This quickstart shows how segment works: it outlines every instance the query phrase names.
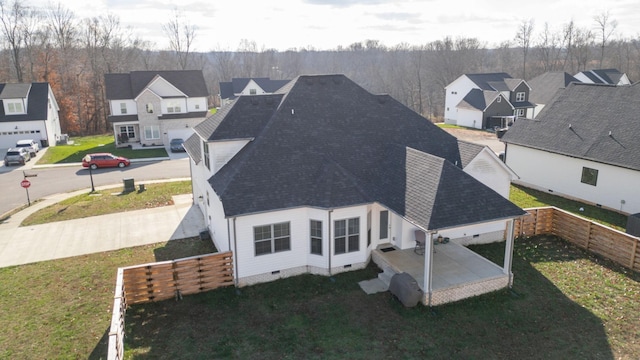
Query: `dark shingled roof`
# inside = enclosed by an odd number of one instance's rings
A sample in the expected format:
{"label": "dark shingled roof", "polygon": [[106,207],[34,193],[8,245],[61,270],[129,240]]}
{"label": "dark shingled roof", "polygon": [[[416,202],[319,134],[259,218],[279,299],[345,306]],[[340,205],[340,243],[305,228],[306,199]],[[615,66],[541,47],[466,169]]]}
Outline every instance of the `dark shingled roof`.
{"label": "dark shingled roof", "polygon": [[508,86],[505,82],[505,79],[509,79],[512,77],[506,73],[482,73],[480,74],[464,74],[472,81],[482,90],[490,90],[505,91],[510,90]]}
{"label": "dark shingled roof", "polygon": [[220,82],[220,97],[223,99],[233,99],[235,94],[242,92],[251,80],[252,80],[267,93],[273,93],[275,92],[291,81],[292,80],[272,80],[269,78],[233,78],[231,82]]}
{"label": "dark shingled roof", "polygon": [[202,159],[202,153],[200,143],[200,138],[196,134],[192,134],[183,144],[183,146],[190,157],[197,165]]}
{"label": "dark shingled roof", "polygon": [[636,121],[640,107],[640,85],[621,86],[572,83],[549,104],[536,120],[519,120],[506,133],[501,140],[509,144],[515,144],[578,158],[581,158],[640,171],[640,121]]}
{"label": "dark shingled roof", "polygon": [[485,147],[485,146],[460,140],[458,140],[458,144],[461,160],[462,168],[465,168]]}
{"label": "dark shingled roof", "polygon": [[205,83],[203,74],[201,70],[176,70],[174,71],[133,71],[127,74],[105,74],[105,80],[106,96],[108,100],[127,99],[134,99],[143,91],[156,76],[160,76],[169,82],[188,97],[206,97],[209,95]]}
{"label": "dark shingled roof", "polygon": [[467,94],[460,102],[456,107],[484,111],[500,94],[499,92],[491,90],[472,89]]}
{"label": "dark shingled roof", "polygon": [[549,104],[560,89],[565,89],[571,82],[581,82],[566,72],[547,72],[534,78],[528,82],[532,89],[530,93],[529,100],[534,103],[539,104]]}
{"label": "dark shingled roof", "polygon": [[299,76],[284,94],[240,97],[222,113],[216,114],[194,128],[197,134],[211,141],[244,138],[253,139],[209,180],[223,204],[226,217],[305,206],[333,208],[378,202],[426,229],[435,229],[519,216],[523,211],[461,170],[461,159],[456,139],[389,96],[372,95],[343,75]]}
{"label": "dark shingled roof", "polygon": [[[5,89],[8,85],[11,89],[7,93],[8,97],[4,98],[15,98],[12,96],[25,95],[25,88],[30,87],[28,93],[27,114],[6,115],[4,111],[4,106],[0,106],[0,122],[32,121],[37,120],[46,120],[48,115],[48,104],[49,84],[45,82],[41,83],[21,84],[0,84],[0,93],[4,93]],[[22,85],[20,86],[13,86],[15,85]]]}

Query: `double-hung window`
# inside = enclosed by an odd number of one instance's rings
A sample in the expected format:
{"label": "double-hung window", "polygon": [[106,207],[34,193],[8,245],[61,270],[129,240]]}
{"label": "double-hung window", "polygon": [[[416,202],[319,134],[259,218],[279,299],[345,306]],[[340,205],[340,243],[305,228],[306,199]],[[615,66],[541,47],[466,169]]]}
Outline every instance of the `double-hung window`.
{"label": "double-hung window", "polygon": [[515,97],[515,101],[518,102],[524,102],[525,100],[526,93],[524,92],[517,92]]}
{"label": "double-hung window", "polygon": [[322,255],[322,221],[314,220],[310,220],[310,250],[311,254]]}
{"label": "double-hung window", "polygon": [[126,103],[120,103],[120,110],[122,115],[127,114],[127,107]]}
{"label": "double-hung window", "polygon": [[160,137],[159,126],[145,126],[144,129],[145,135],[145,139],[148,140],[160,139]]}
{"label": "double-hung window", "polygon": [[254,234],[255,254],[256,256],[260,255],[286,251],[290,250],[290,225],[289,221],[284,223],[280,223],[254,227]]}
{"label": "double-hung window", "polygon": [[334,244],[335,254],[343,254],[343,253],[359,251],[360,234],[359,233],[359,218],[350,218],[352,219],[336,220],[334,223]]}

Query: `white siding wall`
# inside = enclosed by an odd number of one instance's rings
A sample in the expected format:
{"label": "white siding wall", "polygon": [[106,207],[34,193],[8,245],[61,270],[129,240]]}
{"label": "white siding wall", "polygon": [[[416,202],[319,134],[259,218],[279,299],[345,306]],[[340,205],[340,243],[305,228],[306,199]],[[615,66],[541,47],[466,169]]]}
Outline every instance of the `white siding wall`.
{"label": "white siding wall", "polygon": [[251,90],[255,90],[255,95],[259,95],[267,93],[255,82],[256,81],[250,80],[246,87],[241,91],[240,95],[251,95]]}
{"label": "white siding wall", "polygon": [[207,99],[204,97],[196,97],[194,98],[187,98],[187,112],[196,112],[207,111]]}
{"label": "white siding wall", "polygon": [[464,75],[463,75],[445,87],[446,94],[445,95],[445,108],[444,117],[446,123],[456,124],[458,120],[458,112],[456,107],[461,100],[466,96],[471,89],[476,88],[476,85]]}
{"label": "white siding wall", "polygon": [[[164,97],[161,101],[162,114],[166,114],[185,113],[187,112],[187,107],[186,98],[168,98],[164,99]],[[179,112],[173,111],[175,112],[168,112],[168,107],[174,107],[179,106],[180,110]]]}
{"label": "white siding wall", "polygon": [[505,240],[504,239],[505,230],[507,225],[507,221],[498,221],[496,222],[486,223],[462,227],[440,231],[433,236],[436,237],[439,235],[450,238],[452,242],[458,243],[462,245],[483,244]]}
{"label": "white siding wall", "polygon": [[[363,268],[368,260],[369,251],[366,246],[367,240],[367,206],[359,206],[341,209],[335,209],[331,213],[327,210],[308,208],[300,208],[243,216],[235,218],[235,236],[231,242],[236,241],[235,258],[237,262],[238,269],[237,277],[241,285],[274,280],[280,278],[307,272],[323,274],[336,273]],[[283,222],[290,222],[291,250],[287,251],[256,256],[254,242],[254,226],[268,225]],[[337,220],[349,219],[359,217],[360,221],[360,242],[359,251],[336,255],[333,242],[333,223]],[[323,222],[323,256],[310,254],[310,220],[319,220]],[[327,269],[331,263],[331,272]],[[233,227],[234,219],[230,219]]]}
{"label": "white siding wall", "polygon": [[495,191],[505,198],[509,199],[510,185],[512,180],[510,172],[498,163],[500,161],[496,156],[489,153],[485,149],[476,156],[463,170],[474,178]]}
{"label": "white siding wall", "polygon": [[482,128],[482,112],[478,110],[462,109],[458,109],[457,116],[457,120],[456,124],[460,126],[470,127],[480,129]]}
{"label": "white siding wall", "polygon": [[151,84],[148,88],[161,97],[184,96],[185,94],[183,93],[163,78],[159,77]]}
{"label": "white siding wall", "polygon": [[248,144],[249,140],[238,140],[234,141],[223,141],[213,142],[209,143],[209,147],[211,152],[211,166],[212,174],[214,174],[218,171],[229,161],[247,144]]}
{"label": "white siding wall", "polygon": [[[545,190],[551,190],[561,195],[572,197],[628,213],[640,213],[640,197],[638,193],[638,184],[640,184],[640,172],[575,158],[536,150],[520,146],[509,144],[507,148],[507,165],[520,176],[520,183]],[[599,170],[596,186],[581,183],[582,167],[595,169]]]}
{"label": "white siding wall", "polygon": [[[133,115],[137,114],[137,109],[136,102],[131,99],[124,99],[120,100],[110,100],[110,113],[115,116],[120,115]],[[121,103],[126,103],[126,114],[121,113]]]}

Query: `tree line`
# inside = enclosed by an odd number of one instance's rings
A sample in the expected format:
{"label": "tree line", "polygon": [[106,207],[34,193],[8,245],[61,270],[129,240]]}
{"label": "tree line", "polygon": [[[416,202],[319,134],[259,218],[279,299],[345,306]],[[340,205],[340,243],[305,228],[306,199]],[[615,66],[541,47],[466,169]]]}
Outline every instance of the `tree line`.
{"label": "tree line", "polygon": [[110,73],[125,73],[137,70],[166,70],[195,69],[203,71],[210,94],[210,106],[218,106],[219,82],[241,77],[269,77],[273,79],[292,79],[301,74],[342,73],[373,93],[387,93],[415,111],[435,121],[443,117],[444,87],[464,73],[506,72],[513,76],[527,80],[548,71],[566,71],[572,75],[580,71],[598,68],[616,68],[634,80],[640,79],[640,38],[627,38],[616,32],[617,24],[606,12],[593,18],[593,28],[580,28],[572,20],[556,28],[549,24],[537,26],[533,20],[523,20],[514,33],[513,38],[491,48],[476,38],[448,37],[421,45],[402,43],[387,47],[377,40],[366,40],[330,50],[317,50],[312,47],[279,51],[259,46],[255,41],[243,39],[235,50],[216,49],[206,52],[193,52],[193,41],[198,36],[197,27],[189,23],[177,9],[161,28],[169,41],[169,49],[158,50],[152,43],[138,37],[134,29],[121,27],[119,17],[109,15],[81,19],[61,4],[35,10],[23,0],[0,0],[0,29],[4,44],[0,54],[0,82],[49,82],[60,107],[60,118],[63,131],[72,135],[83,135],[110,132],[111,128],[107,121],[109,110],[105,96],[104,75]]}

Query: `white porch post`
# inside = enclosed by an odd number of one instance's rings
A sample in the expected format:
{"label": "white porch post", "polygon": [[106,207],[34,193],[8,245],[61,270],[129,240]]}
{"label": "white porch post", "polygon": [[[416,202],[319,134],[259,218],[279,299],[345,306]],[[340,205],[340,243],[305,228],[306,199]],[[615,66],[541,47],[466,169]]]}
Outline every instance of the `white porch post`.
{"label": "white porch post", "polygon": [[424,278],[423,289],[425,293],[428,306],[431,306],[432,298],[432,280],[433,258],[433,233],[427,233],[425,244],[424,263]]}
{"label": "white porch post", "polygon": [[509,287],[513,287],[512,261],[514,244],[514,228],[515,222],[513,218],[507,222],[507,229],[505,249],[504,262],[503,273],[509,275]]}

